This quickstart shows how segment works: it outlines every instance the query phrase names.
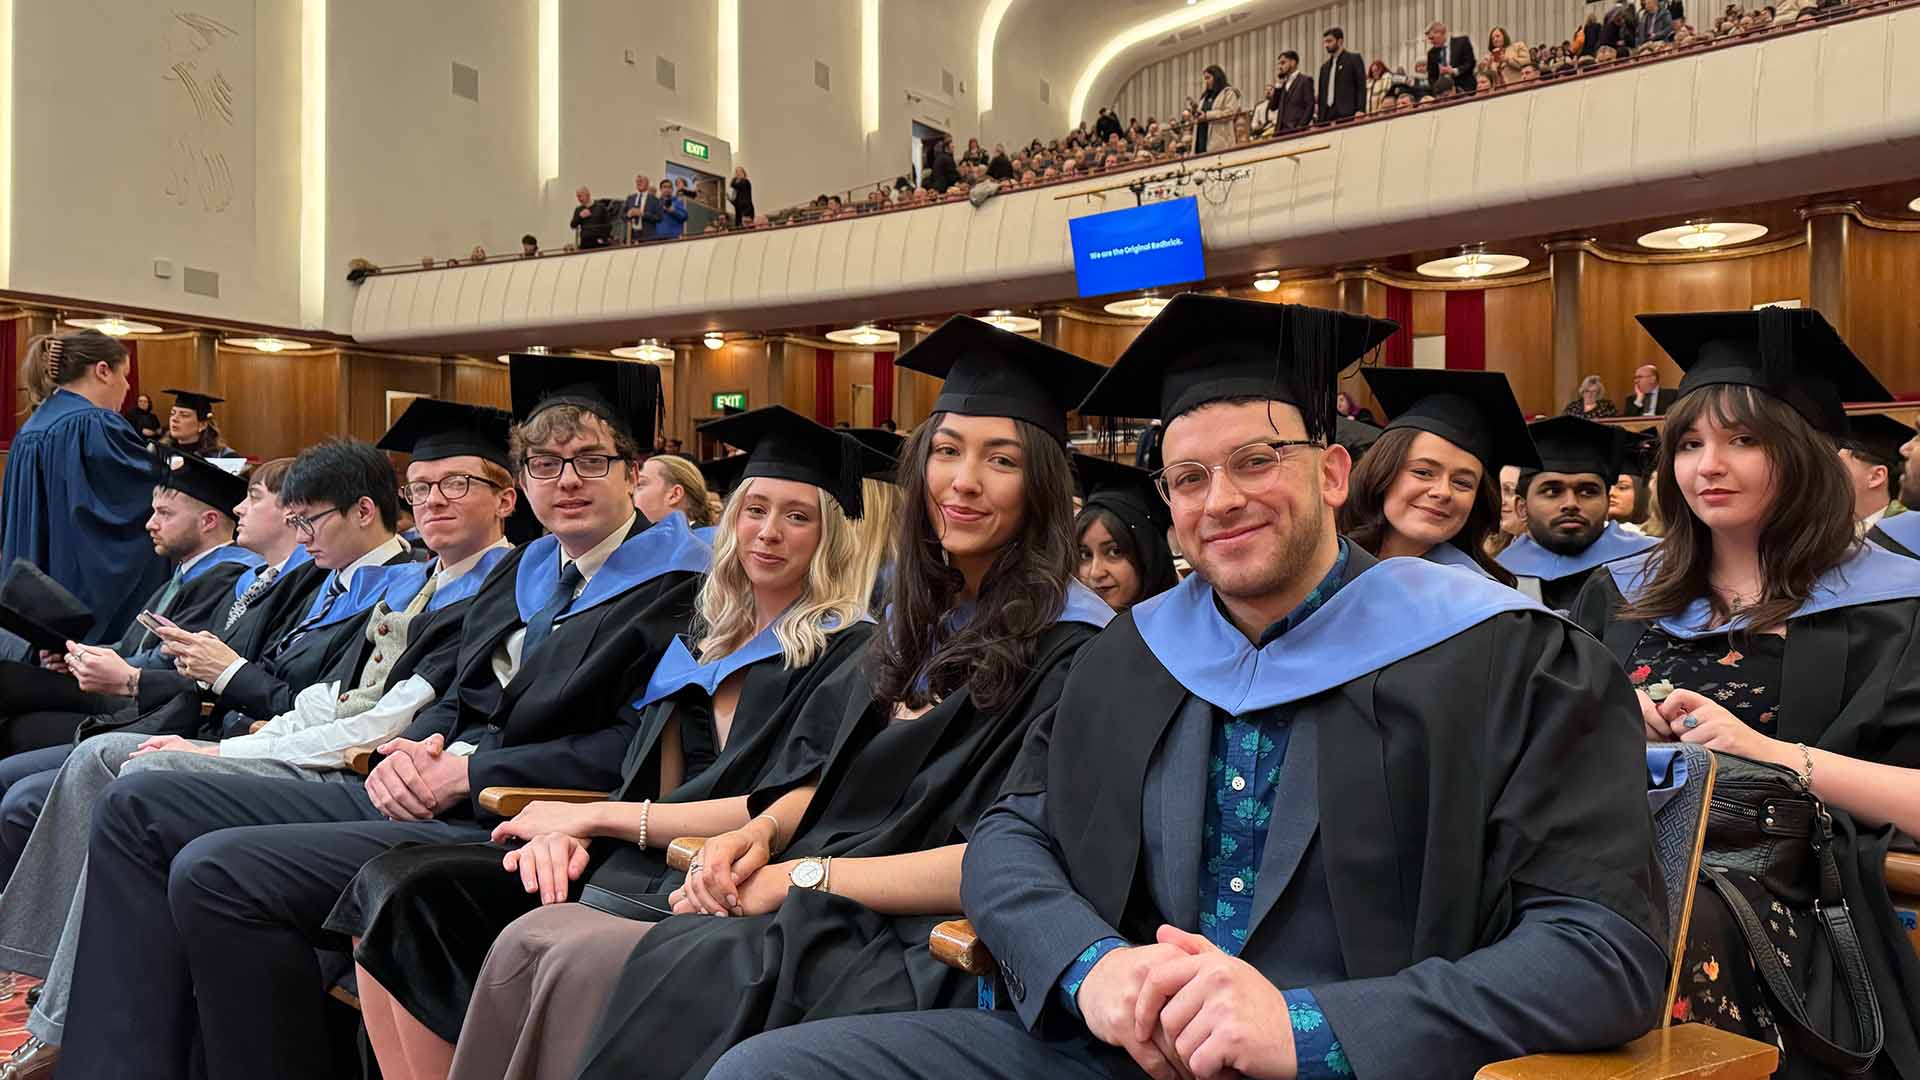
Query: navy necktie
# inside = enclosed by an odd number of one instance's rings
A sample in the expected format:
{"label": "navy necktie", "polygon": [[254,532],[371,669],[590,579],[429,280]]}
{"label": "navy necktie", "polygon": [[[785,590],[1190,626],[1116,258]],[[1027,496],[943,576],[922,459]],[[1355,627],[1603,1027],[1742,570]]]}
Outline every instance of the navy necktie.
{"label": "navy necktie", "polygon": [[343,579],[336,573],[332,578],[316,612],[305,618],[269,649],[262,659],[272,661],[288,651],[326,617],[336,600],[345,592],[347,587]]}
{"label": "navy necktie", "polygon": [[547,603],[529,620],[521,649],[521,667],[526,665],[536,649],[551,633],[556,620],[566,609],[574,598],[575,591],[583,580],[583,576],[576,563],[569,563],[561,572],[555,588]]}

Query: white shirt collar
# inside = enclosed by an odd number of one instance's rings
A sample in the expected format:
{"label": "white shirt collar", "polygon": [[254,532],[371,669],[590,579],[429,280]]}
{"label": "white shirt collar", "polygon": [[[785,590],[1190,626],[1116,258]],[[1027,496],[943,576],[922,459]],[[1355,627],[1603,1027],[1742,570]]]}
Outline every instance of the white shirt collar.
{"label": "white shirt collar", "polygon": [[183,577],[191,572],[192,568],[202,562],[210,555],[221,548],[225,544],[217,544],[206,549],[177,565],[176,572]]}
{"label": "white shirt collar", "polygon": [[1884,506],[1856,522],[1856,536],[1863,536],[1877,526],[1885,515],[1888,506]]}
{"label": "white shirt collar", "polygon": [[635,515],[630,513],[625,522],[614,529],[601,542],[577,559],[570,559],[561,548],[561,570],[570,564],[577,564],[585,581],[589,581],[626,539],[635,522]]}
{"label": "white shirt collar", "polygon": [[390,536],[388,540],[374,547],[339,573],[339,582],[343,588],[350,587],[354,576],[360,568],[371,566],[378,566],[409,550],[409,546],[405,540],[397,536]]}
{"label": "white shirt collar", "polygon": [[471,572],[488,553],[495,550],[513,546],[503,537],[458,563],[448,566],[437,563],[440,567],[435,575],[436,589],[444,587]]}

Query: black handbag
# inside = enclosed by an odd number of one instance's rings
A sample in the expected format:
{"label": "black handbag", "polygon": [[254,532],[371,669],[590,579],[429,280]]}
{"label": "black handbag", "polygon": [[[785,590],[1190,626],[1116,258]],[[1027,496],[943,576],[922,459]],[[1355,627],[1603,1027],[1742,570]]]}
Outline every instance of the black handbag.
{"label": "black handbag", "polygon": [[[1700,876],[1728,906],[1762,978],[1778,1024],[1793,1051],[1806,1054],[1824,1066],[1845,1075],[1861,1075],[1871,1068],[1883,1045],[1882,1018],[1859,940],[1847,905],[1832,848],[1832,817],[1792,770],[1725,753],[1717,754],[1717,772],[1709,809]],[[1833,1037],[1815,1027],[1808,1014],[1804,972],[1796,979],[1781,961],[1759,915],[1727,875],[1731,871],[1753,876],[1782,904],[1811,912],[1826,938],[1837,977],[1834,982],[1846,992],[1855,1030]]]}

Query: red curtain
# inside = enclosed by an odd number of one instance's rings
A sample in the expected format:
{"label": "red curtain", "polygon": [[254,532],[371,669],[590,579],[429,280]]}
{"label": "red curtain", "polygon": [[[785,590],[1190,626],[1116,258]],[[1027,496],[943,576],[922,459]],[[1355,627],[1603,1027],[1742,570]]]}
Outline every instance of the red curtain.
{"label": "red curtain", "polygon": [[835,423],[834,411],[834,351],[826,348],[817,348],[815,364],[815,389],[814,420],[831,428]]}
{"label": "red curtain", "polygon": [[1486,365],[1485,330],[1485,291],[1480,289],[1450,291],[1445,294],[1445,364],[1448,369],[1484,370]]}
{"label": "red curtain", "polygon": [[1411,291],[1397,286],[1386,286],[1386,317],[1398,324],[1399,329],[1386,343],[1384,353],[1384,365],[1388,367],[1411,367],[1413,359],[1413,304]]}
{"label": "red curtain", "polygon": [[891,351],[879,351],[874,355],[873,374],[874,392],[872,425],[878,427],[893,414],[894,387],[895,383],[894,362],[895,353]]}
{"label": "red curtain", "polygon": [[22,406],[22,396],[19,391],[17,320],[0,320],[0,385],[5,387],[6,401],[5,408],[0,410],[0,449],[8,449],[18,429],[19,417],[17,410]]}

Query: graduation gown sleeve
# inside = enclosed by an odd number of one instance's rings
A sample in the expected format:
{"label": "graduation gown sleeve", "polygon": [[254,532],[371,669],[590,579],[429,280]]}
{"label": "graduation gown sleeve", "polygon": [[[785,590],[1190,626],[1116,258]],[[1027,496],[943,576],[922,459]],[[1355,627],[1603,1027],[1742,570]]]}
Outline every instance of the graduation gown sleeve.
{"label": "graduation gown sleeve", "polygon": [[137,613],[141,603],[167,579],[166,561],[157,555],[142,525],[149,515],[157,465],[145,443],[120,414],[96,407],[78,395],[61,389],[43,404],[22,428],[9,453],[0,508],[0,566],[22,557],[38,566],[90,607],[96,618],[87,643],[116,642]]}

